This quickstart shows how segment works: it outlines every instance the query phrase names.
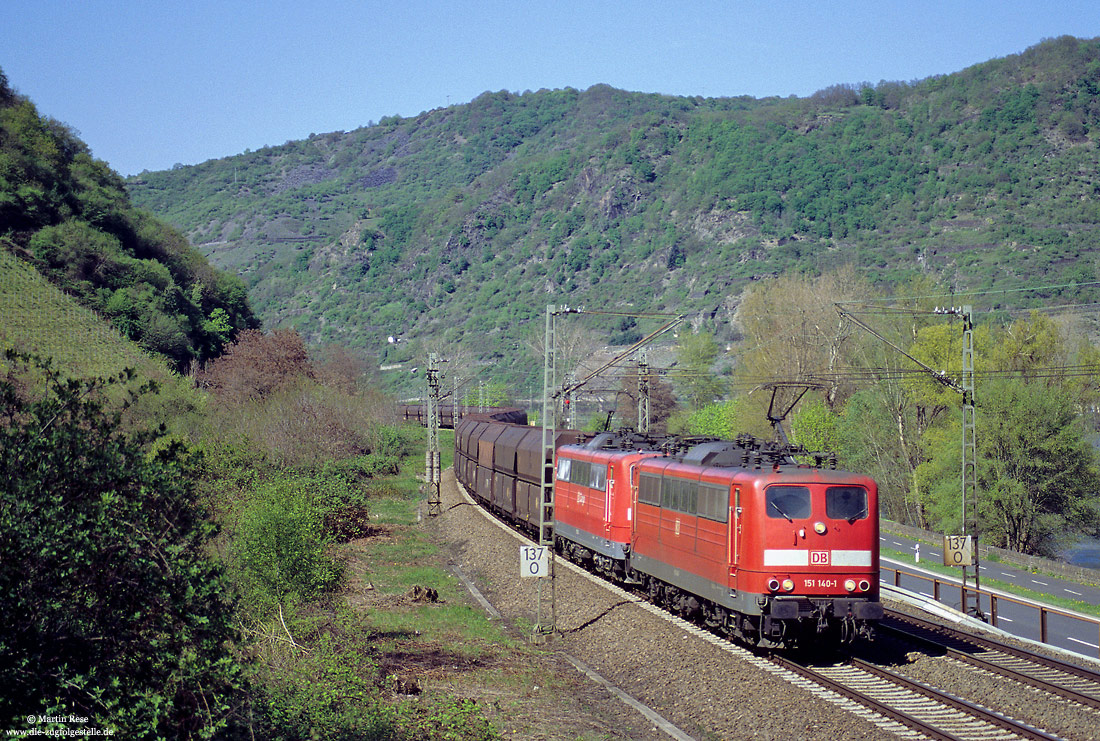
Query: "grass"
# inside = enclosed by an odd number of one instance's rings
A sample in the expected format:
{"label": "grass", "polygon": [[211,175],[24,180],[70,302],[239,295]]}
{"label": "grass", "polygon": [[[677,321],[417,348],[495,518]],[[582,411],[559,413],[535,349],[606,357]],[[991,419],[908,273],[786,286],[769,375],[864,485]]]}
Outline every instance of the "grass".
{"label": "grass", "polygon": [[[537,649],[471,604],[470,596],[459,580],[447,568],[445,555],[425,530],[416,525],[416,510],[423,505],[415,478],[402,472],[404,496],[371,501],[372,523],[386,523],[388,534],[347,543],[340,549],[360,578],[349,576],[349,601],[354,601],[359,623],[370,635],[368,657],[395,686],[413,679],[422,691],[419,696],[401,701],[403,706],[420,708],[419,713],[440,712],[429,708],[449,707],[453,702],[475,702],[469,711],[491,723],[486,738],[497,738],[498,729],[527,728],[533,733],[540,729],[538,698],[530,698],[530,688],[539,684],[548,690],[567,692],[562,682],[537,668]],[[415,586],[436,590],[436,602],[415,601],[410,597]],[[423,460],[413,455],[411,466]]]}
{"label": "grass", "polygon": [[[462,583],[447,569],[447,554],[417,522],[417,510],[424,507],[422,485],[423,455],[415,452],[406,459],[399,474],[391,480],[395,496],[370,499],[371,523],[385,525],[388,533],[342,545],[341,552],[350,560],[348,597],[364,630],[370,631],[369,658],[397,683],[413,676],[419,679],[424,693],[408,702],[425,706],[445,705],[457,698],[472,698],[480,715],[510,737],[540,736],[549,738],[594,739],[598,737],[576,722],[575,714],[582,709],[572,697],[568,680],[546,670],[543,650],[524,639],[531,633],[529,624],[508,625],[490,619],[474,603]],[[448,467],[453,454],[453,431],[440,431],[443,465]],[[414,586],[436,589],[437,602],[415,602],[409,597]]]}
{"label": "grass", "polygon": [[470,607],[465,588],[443,565],[445,560],[423,530],[412,526],[420,501],[410,498],[372,500],[372,523],[384,523],[391,528],[389,536],[371,538],[345,546],[349,555],[363,566],[377,597],[401,597],[417,586],[435,590],[440,602],[427,604],[395,605],[393,609],[371,611],[367,619],[384,633],[419,632],[423,638],[469,648],[480,654],[479,644],[514,647],[513,642],[498,624],[488,620],[483,613]]}

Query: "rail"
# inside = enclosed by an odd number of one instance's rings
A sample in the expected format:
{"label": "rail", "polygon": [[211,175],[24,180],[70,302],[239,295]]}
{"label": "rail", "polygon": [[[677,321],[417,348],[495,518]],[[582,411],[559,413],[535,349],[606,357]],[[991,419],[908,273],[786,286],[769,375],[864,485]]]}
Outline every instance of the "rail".
{"label": "rail", "polygon": [[944,602],[942,596],[948,593],[957,593],[962,612],[972,615],[977,613],[987,617],[987,622],[994,627],[1003,629],[999,623],[998,606],[1004,603],[1015,604],[1035,612],[1038,619],[1039,642],[1053,646],[1050,640],[1049,621],[1050,616],[1058,616],[1093,625],[1097,631],[1098,646],[1096,656],[1100,659],[1100,618],[1069,610],[1062,609],[1036,601],[985,588],[979,590],[954,579],[923,573],[916,573],[882,565],[881,571],[893,574],[893,586],[902,588],[902,575],[908,581],[930,582],[932,586],[932,597],[938,602]]}
{"label": "rail", "polygon": [[973,634],[960,629],[938,624],[907,614],[888,611],[889,622],[884,621],[879,630],[888,630],[908,640],[944,651],[946,655],[990,673],[1006,677],[1044,692],[1064,698],[1095,709],[1100,709],[1100,672],[1081,665],[1069,663],[1049,656]]}
{"label": "rail", "polygon": [[787,656],[775,655],[768,658],[771,662],[869,708],[930,738],[951,741],[967,738],[1005,739],[1018,738],[1056,741],[1057,737],[1028,724],[1013,719],[1001,713],[863,660],[854,658],[845,663],[828,666],[811,666]]}

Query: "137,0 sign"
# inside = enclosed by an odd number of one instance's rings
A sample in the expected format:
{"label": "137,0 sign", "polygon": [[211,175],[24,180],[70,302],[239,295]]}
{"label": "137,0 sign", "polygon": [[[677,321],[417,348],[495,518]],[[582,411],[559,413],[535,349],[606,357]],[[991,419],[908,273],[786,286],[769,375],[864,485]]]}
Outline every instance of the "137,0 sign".
{"label": "137,0 sign", "polygon": [[944,535],[944,565],[962,567],[973,566],[973,548],[971,536]]}
{"label": "137,0 sign", "polygon": [[543,577],[549,575],[549,567],[548,548],[541,546],[520,546],[520,567],[521,577]]}

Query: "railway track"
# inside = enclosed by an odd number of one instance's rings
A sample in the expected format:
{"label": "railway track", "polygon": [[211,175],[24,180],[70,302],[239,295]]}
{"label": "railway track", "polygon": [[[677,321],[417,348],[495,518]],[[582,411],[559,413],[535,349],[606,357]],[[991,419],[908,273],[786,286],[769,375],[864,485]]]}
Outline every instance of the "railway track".
{"label": "railway track", "polygon": [[1026,685],[1048,694],[1092,708],[1100,710],[1100,672],[987,638],[966,633],[909,615],[891,612],[880,626],[880,630],[886,631],[933,651],[942,651],[945,656],[976,668]]}
{"label": "railway track", "polygon": [[[1064,738],[1006,714],[854,656],[834,663],[814,666],[782,655],[747,649],[658,606],[642,601],[644,608],[664,613],[670,621],[711,642],[723,644],[728,652],[759,665],[762,661],[791,673],[897,723],[923,737],[948,740],[1057,739]],[[931,653],[944,653],[969,666],[1011,679],[1057,697],[1100,710],[1100,674],[1083,667],[945,627],[902,613],[887,611],[893,621],[881,627],[924,646]],[[614,591],[632,594],[575,565],[568,564]]]}
{"label": "railway track", "polygon": [[[1021,711],[1030,723],[1007,714],[1020,715],[1019,706],[1008,700],[984,698],[985,706],[973,698],[968,689],[956,689],[964,698],[899,673],[906,667],[891,662],[888,669],[854,657],[812,665],[780,656],[751,651],[667,611],[563,559],[559,563],[640,607],[723,649],[728,654],[768,671],[779,679],[802,688],[900,737],[946,739],[1013,739],[1100,738],[1100,734],[1068,732],[1054,725],[1059,736],[1035,725],[1044,723],[1028,715],[1030,708]],[[1041,657],[1048,664],[1040,669],[1035,663],[1028,673],[1032,681],[1012,677],[1036,689],[1085,706],[1080,713],[1095,711],[1100,682],[1085,669]],[[906,630],[905,641],[920,641],[921,652],[931,657],[941,657],[955,650],[960,657],[986,659],[996,648],[973,648],[981,639],[964,634],[936,639],[939,626],[895,613],[889,630]],[[998,646],[998,677],[1008,676],[1006,667],[1013,661],[1025,663],[1024,659],[1011,653],[1017,649]],[[968,660],[969,667],[958,663],[954,674],[964,684],[969,683],[967,672],[992,670]],[[503,528],[512,529],[482,509],[482,513]],[[957,644],[950,649],[943,644],[949,640]],[[911,622],[902,628],[901,617]],[[1048,685],[1062,688],[1058,691],[1048,689]],[[1044,684],[1037,684],[1045,671]],[[1100,714],[1095,725],[1100,730]]]}
{"label": "railway track", "polygon": [[810,666],[785,657],[773,656],[771,660],[780,666],[887,717],[929,738],[951,740],[1058,739],[1054,735],[990,709],[862,660],[854,658],[844,662],[823,666]]}

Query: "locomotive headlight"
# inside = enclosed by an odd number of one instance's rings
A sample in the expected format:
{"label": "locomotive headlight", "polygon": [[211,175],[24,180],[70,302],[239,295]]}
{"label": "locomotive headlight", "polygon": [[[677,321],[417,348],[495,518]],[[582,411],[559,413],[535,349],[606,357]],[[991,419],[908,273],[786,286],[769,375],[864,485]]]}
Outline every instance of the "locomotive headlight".
{"label": "locomotive headlight", "polygon": [[795,584],[792,579],[785,579],[782,583],[782,587],[784,591],[789,592],[794,591]]}
{"label": "locomotive headlight", "polygon": [[778,579],[773,578],[768,581],[767,585],[769,590],[774,592],[778,590],[780,585]]}
{"label": "locomotive headlight", "polygon": [[827,529],[825,523],[818,521],[820,522],[815,522],[814,526],[814,530],[817,534],[821,535],[825,534]]}
{"label": "locomotive headlight", "polygon": [[867,591],[870,589],[870,585],[869,581],[865,580],[860,580],[859,587],[860,591]]}
{"label": "locomotive headlight", "polygon": [[847,579],[844,584],[845,588],[849,593],[855,591],[856,587],[856,581],[852,579]]}

